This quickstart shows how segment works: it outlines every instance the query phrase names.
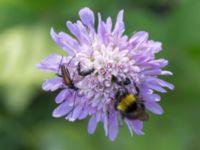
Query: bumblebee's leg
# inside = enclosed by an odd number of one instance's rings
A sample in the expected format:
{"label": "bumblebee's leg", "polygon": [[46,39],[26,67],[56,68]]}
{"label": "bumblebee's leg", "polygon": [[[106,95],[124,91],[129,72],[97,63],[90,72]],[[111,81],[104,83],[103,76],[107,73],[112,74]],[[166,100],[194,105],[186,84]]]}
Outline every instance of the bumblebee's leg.
{"label": "bumblebee's leg", "polygon": [[90,74],[96,70],[93,68],[88,70],[82,71],[81,70],[81,66],[79,61],[77,68],[78,74],[81,76],[86,76]]}
{"label": "bumblebee's leg", "polygon": [[134,83],[134,87],[135,87],[137,94],[136,92],[136,96],[139,96],[140,91],[139,90],[138,85],[137,87],[136,83]]}

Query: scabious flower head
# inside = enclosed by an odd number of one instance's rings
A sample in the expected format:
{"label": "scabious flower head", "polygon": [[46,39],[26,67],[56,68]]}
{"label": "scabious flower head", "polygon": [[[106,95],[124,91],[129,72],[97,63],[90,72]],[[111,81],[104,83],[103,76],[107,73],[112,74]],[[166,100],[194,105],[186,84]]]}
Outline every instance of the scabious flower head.
{"label": "scabious flower head", "polygon": [[[160,75],[172,75],[172,73],[161,69],[168,64],[168,61],[164,59],[156,59],[155,54],[161,51],[161,43],[148,39],[148,33],[142,31],[133,33],[133,35],[129,38],[124,34],[125,28],[123,20],[123,9],[118,13],[115,25],[113,25],[110,17],[103,21],[100,14],[98,14],[98,20],[97,31],[95,28],[95,17],[93,12],[88,8],[84,8],[79,11],[80,21],[79,19],[75,24],[68,20],[66,24],[72,35],[62,32],[56,33],[52,27],[51,31],[51,35],[54,41],[66,52],[66,56],[62,56],[57,54],[53,54],[42,61],[38,64],[38,68],[44,71],[48,71],[62,75],[60,67],[62,65],[69,71],[70,78],[77,89],[71,88],[65,84],[63,76],[58,76],[46,80],[42,86],[45,91],[51,91],[60,90],[54,101],[59,105],[53,112],[53,117],[65,117],[66,120],[71,121],[80,120],[90,116],[88,127],[88,133],[94,133],[98,123],[102,122],[104,127],[105,133],[112,141],[115,139],[118,133],[120,112],[115,109],[114,107],[116,100],[115,96],[119,89],[125,88],[131,93],[136,94],[136,84],[140,92],[139,94],[144,104],[145,108],[149,111],[159,115],[163,113],[163,108],[157,103],[160,101],[160,97],[157,92],[166,93],[165,87],[173,90],[173,85],[157,77]],[[129,119],[125,117],[123,120],[128,127],[131,133],[142,135],[143,121],[136,119]],[[78,71],[78,66],[81,66],[81,70],[88,70],[95,69],[86,76],[81,76]],[[130,84],[126,85],[117,84],[117,82],[113,80],[113,76],[119,82],[128,79],[130,80]]]}

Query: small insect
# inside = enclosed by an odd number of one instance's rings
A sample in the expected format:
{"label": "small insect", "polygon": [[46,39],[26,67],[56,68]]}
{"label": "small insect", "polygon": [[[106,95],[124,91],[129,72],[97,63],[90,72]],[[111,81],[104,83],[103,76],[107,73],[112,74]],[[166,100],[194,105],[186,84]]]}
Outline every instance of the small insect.
{"label": "small insect", "polygon": [[[60,70],[61,68],[61,75],[57,73],[58,76],[63,78],[63,81],[66,86],[71,89],[78,90],[78,89],[74,84],[73,80],[71,79],[69,71],[67,67],[64,66],[66,65],[62,64],[62,61],[63,57],[62,57],[59,67]],[[80,76],[86,76],[92,73],[92,71],[93,73],[95,69],[94,68],[87,70],[81,70],[81,63],[79,62],[77,67],[77,71]],[[72,56],[72,58],[69,62],[67,66],[68,66],[73,58]]]}
{"label": "small insect", "polygon": [[77,71],[80,76],[86,76],[94,72],[95,70],[96,69],[92,68],[88,70],[81,70],[81,63],[79,62],[77,67]]}
{"label": "small insect", "polygon": [[145,112],[145,108],[144,101],[139,98],[139,90],[137,86],[136,88],[137,94],[130,93],[126,88],[121,89],[117,92],[115,97],[116,101],[114,106],[115,108],[115,110],[119,111],[122,117],[122,119],[126,118],[131,120],[135,120],[138,119],[142,121],[147,121],[149,119],[149,115]]}
{"label": "small insect", "polygon": [[111,80],[113,81],[111,82],[114,82],[121,86],[123,86],[131,84],[131,83],[130,79],[126,77],[125,80],[120,81],[117,79],[118,78],[113,75]]}
{"label": "small insect", "polygon": [[63,81],[66,86],[68,86],[68,88],[76,90],[78,90],[78,89],[74,84],[73,80],[71,79],[70,74],[67,68],[66,69],[64,65],[60,65],[61,71],[61,75],[57,75],[63,78]]}
{"label": "small insect", "polygon": [[[57,76],[61,77],[63,79],[63,83],[69,88],[71,89],[78,90],[78,88],[74,85],[73,78],[72,80],[68,69],[68,68],[64,66],[66,65],[62,64],[63,56],[62,56],[59,67],[57,74]],[[73,58],[72,56],[72,58],[67,65],[68,67],[71,62]],[[59,70],[61,69],[61,74],[59,74]]]}

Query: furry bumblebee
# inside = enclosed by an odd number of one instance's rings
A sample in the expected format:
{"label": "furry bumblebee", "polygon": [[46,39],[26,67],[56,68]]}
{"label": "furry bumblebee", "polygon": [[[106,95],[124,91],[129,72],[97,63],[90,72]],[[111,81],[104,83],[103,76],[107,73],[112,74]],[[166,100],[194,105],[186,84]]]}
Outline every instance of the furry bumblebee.
{"label": "furry bumblebee", "polygon": [[145,108],[144,101],[139,98],[139,90],[136,86],[136,89],[137,93],[135,94],[128,92],[129,91],[125,88],[120,89],[116,94],[115,99],[116,99],[115,106],[115,110],[119,111],[122,116],[123,120],[125,118],[132,120],[138,120],[136,119],[143,121],[147,121],[149,118],[149,116],[145,110]]}

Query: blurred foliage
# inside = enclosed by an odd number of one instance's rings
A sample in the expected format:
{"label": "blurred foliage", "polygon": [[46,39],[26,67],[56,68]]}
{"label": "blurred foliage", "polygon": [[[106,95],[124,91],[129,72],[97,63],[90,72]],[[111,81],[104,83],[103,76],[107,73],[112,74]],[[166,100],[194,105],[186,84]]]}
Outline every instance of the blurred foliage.
{"label": "blurred foliage", "polygon": [[[123,149],[181,150],[200,150],[200,145],[199,140],[200,130],[198,129],[200,122],[198,114],[200,113],[199,108],[200,103],[199,99],[200,81],[200,27],[200,0],[133,0],[101,0],[97,1],[91,0],[60,0],[62,1],[50,0],[39,1],[35,0],[0,0],[0,66],[1,70],[0,77],[0,149],[13,150],[48,150],[81,149],[85,150],[94,149]],[[51,39],[49,32],[51,26],[55,27],[56,31],[62,30],[67,32],[65,25],[65,20],[70,20],[75,21],[78,17],[78,9],[87,6],[97,12],[101,12],[104,19],[109,15],[114,19],[119,9],[125,9],[125,14],[126,34],[131,35],[133,31],[145,30],[149,32],[151,39],[158,40],[163,42],[163,51],[157,56],[169,59],[170,65],[166,68],[173,72],[175,76],[164,78],[175,85],[175,90],[162,96],[162,103],[166,113],[162,116],[151,115],[150,121],[145,123],[144,130],[146,134],[143,136],[135,136],[131,137],[126,127],[120,129],[119,135],[115,142],[111,143],[104,135],[102,125],[99,125],[95,134],[91,136],[87,134],[87,120],[79,121],[75,123],[71,123],[67,122],[63,119],[55,119],[51,117],[51,113],[56,106],[53,101],[55,97],[56,93],[46,93],[41,90],[42,81],[52,75],[38,71],[35,66],[43,58],[53,53],[62,53],[60,49]]]}

